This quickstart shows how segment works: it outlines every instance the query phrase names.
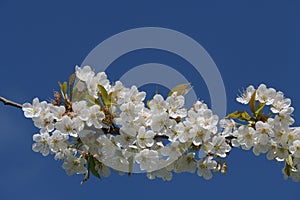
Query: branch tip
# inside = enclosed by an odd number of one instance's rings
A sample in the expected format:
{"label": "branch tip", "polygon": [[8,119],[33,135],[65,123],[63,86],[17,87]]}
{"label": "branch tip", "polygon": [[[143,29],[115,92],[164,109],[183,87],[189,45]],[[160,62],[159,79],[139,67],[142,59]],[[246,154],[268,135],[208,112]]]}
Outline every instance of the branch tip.
{"label": "branch tip", "polygon": [[16,102],[12,101],[0,96],[0,101],[4,103],[4,105],[8,105],[19,108],[22,108],[22,105]]}

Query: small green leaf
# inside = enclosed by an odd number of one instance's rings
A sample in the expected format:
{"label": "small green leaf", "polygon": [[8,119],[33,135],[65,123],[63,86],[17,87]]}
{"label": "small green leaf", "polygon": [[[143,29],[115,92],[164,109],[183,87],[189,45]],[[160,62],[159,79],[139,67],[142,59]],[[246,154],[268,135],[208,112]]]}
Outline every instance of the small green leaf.
{"label": "small green leaf", "polygon": [[92,173],[93,175],[99,178],[101,178],[98,172],[95,168],[96,164],[95,165],[95,160],[93,159],[96,159],[92,156],[89,156],[88,161],[88,165],[89,169]]}
{"label": "small green leaf", "polygon": [[87,181],[89,179],[90,175],[90,171],[88,169],[88,171],[85,175],[83,180],[81,181],[81,185]]}
{"label": "small green leaf", "polygon": [[110,97],[109,96],[106,90],[102,85],[98,85],[98,87],[100,94],[99,92],[98,97],[101,98],[101,96],[103,100],[105,104],[105,105],[109,106],[111,103]]}
{"label": "small green leaf", "polygon": [[218,160],[217,165],[213,171],[215,173],[219,173],[220,172],[222,163],[221,160]]}
{"label": "small green leaf", "polygon": [[108,98],[109,101],[106,103],[108,103],[108,107],[109,106],[113,105],[117,103],[116,99],[117,95],[119,92],[120,91],[116,91],[114,92],[109,93]]}
{"label": "small green leaf", "polygon": [[226,118],[238,119],[244,121],[249,121],[251,120],[251,116],[245,111],[236,111],[232,113],[231,113],[226,116]]}
{"label": "small green leaf", "polygon": [[96,169],[95,166],[96,166],[95,159],[94,157],[90,155],[91,156],[89,156],[86,158],[87,162],[87,166],[88,164],[87,168],[88,172],[86,173],[84,178],[81,182],[81,184],[85,183],[90,177],[90,172],[92,172],[92,174],[98,178],[102,179],[101,178],[100,175]]}
{"label": "small green leaf", "polygon": [[286,164],[292,167],[293,165],[293,160],[291,155],[290,153],[286,159]]}
{"label": "small green leaf", "polygon": [[69,80],[69,89],[70,101],[72,101],[72,96],[74,84],[76,76],[76,74],[74,73],[70,75]]}
{"label": "small green leaf", "polygon": [[66,98],[67,90],[67,82],[62,83],[58,82],[59,86],[60,86],[61,92],[64,98]]}
{"label": "small green leaf", "polygon": [[[88,165],[87,170],[88,170],[83,179],[81,182],[81,185],[87,181],[90,177],[90,170]],[[88,162],[88,157],[87,160]]]}
{"label": "small green leaf", "polygon": [[255,112],[255,117],[259,116],[265,105],[265,103],[259,103],[256,111]]}
{"label": "small green leaf", "polygon": [[255,115],[255,110],[256,112],[255,107],[255,103],[256,95],[256,91],[253,92],[255,93],[253,93],[249,102],[249,106],[252,113]]}
{"label": "small green leaf", "polygon": [[234,112],[229,114],[224,118],[229,118],[236,119],[240,116],[240,112],[244,112],[242,111],[236,111]]}
{"label": "small green leaf", "polygon": [[286,164],[284,168],[284,170],[287,176],[290,177],[291,173],[291,167],[290,166]]}
{"label": "small green leaf", "polygon": [[297,171],[297,170],[293,164],[293,158],[291,154],[290,153],[286,159],[286,162],[284,170],[288,177],[289,176],[290,176],[292,171]]}
{"label": "small green leaf", "polygon": [[260,121],[267,122],[268,118],[269,117],[265,116],[263,112],[260,112],[258,116],[257,117],[258,120]]}
{"label": "small green leaf", "polygon": [[182,84],[178,85],[171,89],[171,90],[168,95],[169,96],[170,96],[175,92],[177,92],[177,95],[180,95],[185,96],[188,92],[192,90],[191,83],[184,83],[186,84]]}
{"label": "small green leaf", "polygon": [[78,80],[77,80],[74,87],[73,86],[72,96],[72,100],[73,102],[78,101],[86,100],[88,106],[96,105],[94,104],[100,105],[100,104],[94,97],[90,95],[86,86],[84,85],[82,86],[85,87],[79,90],[77,84],[84,84],[82,81]]}
{"label": "small green leaf", "polygon": [[225,160],[223,164],[222,163],[221,172],[222,174],[226,174],[228,171],[227,164]]}
{"label": "small green leaf", "polygon": [[246,111],[244,112],[242,112],[241,115],[241,119],[243,119],[248,121],[252,118],[251,117]]}
{"label": "small green leaf", "polygon": [[128,159],[129,164],[129,168],[128,175],[129,176],[132,174],[134,166],[134,157],[132,156],[131,155]]}
{"label": "small green leaf", "polygon": [[147,104],[146,102],[148,108],[150,108],[150,100],[147,100]]}

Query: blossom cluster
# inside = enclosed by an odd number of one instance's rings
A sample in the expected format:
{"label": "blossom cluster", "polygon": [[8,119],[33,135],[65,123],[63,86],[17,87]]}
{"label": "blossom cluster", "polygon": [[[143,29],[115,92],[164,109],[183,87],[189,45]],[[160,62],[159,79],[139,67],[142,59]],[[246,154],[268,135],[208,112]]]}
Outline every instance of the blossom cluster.
{"label": "blossom cluster", "polygon": [[[242,125],[238,125],[230,134],[234,137],[231,142],[234,147],[240,147],[245,150],[249,150],[252,149],[254,154],[257,156],[265,152],[267,159],[272,160],[274,159],[280,162],[286,162],[285,166],[282,171],[285,178],[291,177],[295,181],[300,181],[300,127],[291,127],[294,122],[292,115],[294,109],[291,105],[291,99],[285,97],[283,93],[272,88],[267,88],[265,84],[260,84],[256,90],[253,86],[249,86],[237,100],[239,102],[243,104],[249,104],[252,116],[246,112],[240,114],[242,115],[230,115],[232,117],[248,123]],[[263,113],[267,111],[267,115]]]}
{"label": "blossom cluster", "polygon": [[62,95],[56,94],[56,99],[50,103],[35,98],[32,103],[24,103],[23,108],[25,117],[33,119],[35,125],[41,131],[33,136],[34,143],[32,147],[33,151],[40,152],[44,156],[55,154],[54,158],[63,160],[63,167],[68,175],[74,174],[89,174],[89,170],[96,176],[106,176],[110,174],[109,168],[117,171],[131,173],[145,172],[150,179],[159,177],[169,181],[172,177],[172,172],[178,173],[185,172],[197,173],[207,179],[212,177],[212,170],[216,171],[220,170],[221,161],[231,149],[225,134],[217,132],[218,116],[214,115],[204,102],[197,101],[191,109],[187,110],[184,106],[185,97],[174,91],[166,98],[157,94],[145,104],[146,93],[138,90],[136,86],[128,88],[118,81],[112,85],[104,72],[96,73],[88,66],[81,67],[75,66],[76,81],[69,94],[67,92],[66,83],[60,84]]}
{"label": "blossom cluster", "polygon": [[[25,117],[32,118],[35,126],[41,130],[33,136],[34,143],[32,147],[33,151],[40,152],[43,156],[54,155],[54,159],[63,161],[62,167],[68,175],[77,174],[85,174],[83,182],[87,180],[92,172],[95,177],[109,176],[111,170],[123,173],[146,173],[149,179],[160,178],[164,180],[171,180],[174,173],[180,173],[184,172],[195,173],[207,180],[212,178],[214,172],[226,173],[227,169],[226,157],[233,147],[240,147],[245,150],[253,149],[255,155],[267,153],[267,159],[274,159],[287,162],[283,171],[286,177],[292,177],[295,181],[300,181],[300,129],[291,127],[294,121],[291,115],[293,111],[290,99],[284,97],[283,92],[278,92],[262,84],[256,90],[252,85],[236,100],[242,103],[250,105],[251,114],[238,111],[228,115],[226,119],[221,119],[211,111],[203,101],[196,101],[190,109],[185,108],[184,87],[175,87],[166,98],[159,94],[154,95],[151,99],[146,101],[146,93],[138,90],[137,86],[126,87],[119,81],[111,83],[104,72],[95,73],[89,66],[80,67],[76,66],[74,75],[70,77],[69,83],[60,84],[61,93],[55,92],[55,98],[52,102],[40,101],[37,97],[31,103],[25,103],[22,107]],[[268,107],[270,112],[267,116],[263,113]],[[244,122],[238,124],[234,119]]]}

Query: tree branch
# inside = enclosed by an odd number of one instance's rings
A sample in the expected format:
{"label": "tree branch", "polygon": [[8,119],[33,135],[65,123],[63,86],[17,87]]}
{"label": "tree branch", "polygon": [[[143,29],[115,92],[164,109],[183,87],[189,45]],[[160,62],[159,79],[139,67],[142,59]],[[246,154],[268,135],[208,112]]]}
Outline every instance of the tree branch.
{"label": "tree branch", "polygon": [[19,108],[22,108],[22,105],[13,101],[12,101],[0,96],[0,101],[1,101],[6,105],[8,105]]}

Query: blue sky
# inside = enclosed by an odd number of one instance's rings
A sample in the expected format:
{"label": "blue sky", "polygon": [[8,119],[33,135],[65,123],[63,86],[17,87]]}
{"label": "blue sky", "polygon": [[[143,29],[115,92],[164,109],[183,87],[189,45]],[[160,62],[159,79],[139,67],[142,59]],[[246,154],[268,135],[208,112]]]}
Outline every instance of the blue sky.
{"label": "blue sky", "polygon": [[[293,0],[283,1],[209,1],[191,1],[183,3],[179,1],[109,1],[100,3],[96,1],[51,1],[47,2],[35,1],[16,1],[0,0],[0,55],[1,61],[0,86],[0,95],[21,103],[30,102],[36,96],[47,101],[57,89],[57,81],[64,81],[73,72],[75,64],[80,64],[91,50],[102,41],[115,34],[129,29],[148,26],[163,27],[179,31],[191,37],[203,46],[215,62],[223,78],[227,96],[227,112],[244,108],[234,101],[239,90],[250,84],[258,85],[262,82],[284,92],[292,100],[295,110],[296,125],[300,125],[300,96],[298,84],[299,77],[300,27],[300,4]],[[256,157],[250,152],[234,149],[227,160],[229,170],[227,175],[216,175],[211,181],[206,181],[195,174],[177,174],[170,183],[159,180],[150,181],[144,175],[120,176],[114,173],[111,177],[100,181],[92,177],[86,184],[80,186],[81,176],[68,177],[60,167],[61,163],[53,160],[51,156],[45,157],[31,151],[32,135],[38,131],[30,120],[24,118],[23,113],[18,109],[0,105],[1,136],[0,143],[1,160],[0,171],[0,199],[56,199],[71,198],[75,199],[90,198],[135,198],[152,199],[157,197],[178,199],[187,198],[241,198],[245,199],[264,198],[292,198],[300,195],[299,183],[284,180],[281,171],[283,165],[267,159],[263,156]],[[119,72],[117,66],[131,66],[151,62],[156,62],[178,67],[186,73],[193,72],[189,66],[174,56],[162,52],[145,50],[131,53],[115,61],[114,66],[108,73],[111,78],[116,77]],[[204,81],[200,79],[191,83],[202,85],[198,89],[203,90],[199,98],[211,103]]]}

